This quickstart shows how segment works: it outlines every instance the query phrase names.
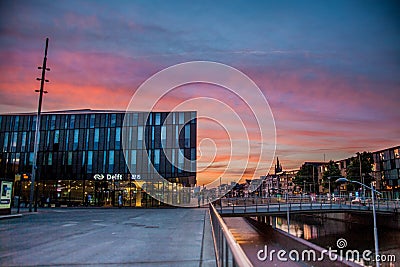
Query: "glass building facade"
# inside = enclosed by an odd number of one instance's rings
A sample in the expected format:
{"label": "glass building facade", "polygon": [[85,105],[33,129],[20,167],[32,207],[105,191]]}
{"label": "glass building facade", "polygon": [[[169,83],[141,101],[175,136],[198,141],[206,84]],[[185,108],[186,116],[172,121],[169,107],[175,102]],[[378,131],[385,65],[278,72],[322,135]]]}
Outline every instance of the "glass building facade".
{"label": "glass building facade", "polygon": [[[184,187],[193,187],[196,183],[196,139],[197,131],[196,112],[136,112],[79,110],[42,113],[37,158],[36,195],[41,205],[117,205],[118,195],[122,194],[125,206],[153,206],[163,204],[143,191],[153,176],[159,176],[168,181],[168,186],[176,187],[176,191]],[[0,176],[9,179],[15,179],[16,183],[15,193],[20,195],[23,202],[29,198],[30,177],[34,156],[34,144],[36,121],[36,114],[9,114],[0,116]],[[184,197],[176,197],[176,203],[185,201]],[[165,187],[161,184],[155,190]]]}

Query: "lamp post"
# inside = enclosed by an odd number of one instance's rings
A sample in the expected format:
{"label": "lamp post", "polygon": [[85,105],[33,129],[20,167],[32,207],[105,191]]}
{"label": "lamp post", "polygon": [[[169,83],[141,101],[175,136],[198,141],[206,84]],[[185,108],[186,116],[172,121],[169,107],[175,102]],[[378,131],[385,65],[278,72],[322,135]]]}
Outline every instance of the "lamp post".
{"label": "lamp post", "polygon": [[[371,190],[372,202],[373,215],[374,231],[374,240],[375,252],[375,256],[377,256],[379,252],[378,241],[378,237],[376,221],[376,217],[375,202],[374,197],[375,199],[375,192],[379,194],[383,194],[374,189],[371,181],[371,187],[357,181],[351,180],[346,179],[348,178],[342,177],[338,179],[337,178],[336,182],[347,182],[356,183],[364,187],[364,191],[366,187],[367,188]],[[376,261],[376,266],[379,267],[380,265],[379,261]]]}
{"label": "lamp post", "polygon": [[[48,43],[49,39],[46,37],[45,56],[44,54],[43,64],[41,68],[40,66],[37,68],[42,70],[41,78],[37,78],[38,81],[40,81],[40,90],[34,90],[39,93],[38,111],[36,118],[36,123],[34,143],[34,147],[32,169],[31,184],[30,189],[29,212],[32,212],[32,204],[34,200],[35,182],[35,178],[37,170],[37,165],[36,167],[39,141],[40,122],[40,118],[42,106],[43,93],[44,94],[48,93],[44,89],[44,83],[49,81],[45,79],[46,71],[51,71],[47,66],[47,57]],[[35,204],[35,211],[37,211],[37,204]]]}

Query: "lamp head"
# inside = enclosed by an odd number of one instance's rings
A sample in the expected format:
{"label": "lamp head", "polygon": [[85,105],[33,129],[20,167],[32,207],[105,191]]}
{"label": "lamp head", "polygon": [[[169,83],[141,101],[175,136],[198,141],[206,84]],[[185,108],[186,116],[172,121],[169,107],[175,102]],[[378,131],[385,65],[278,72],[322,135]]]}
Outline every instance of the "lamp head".
{"label": "lamp head", "polygon": [[343,177],[336,179],[336,181],[334,182],[341,183],[346,182],[350,182],[347,178]]}

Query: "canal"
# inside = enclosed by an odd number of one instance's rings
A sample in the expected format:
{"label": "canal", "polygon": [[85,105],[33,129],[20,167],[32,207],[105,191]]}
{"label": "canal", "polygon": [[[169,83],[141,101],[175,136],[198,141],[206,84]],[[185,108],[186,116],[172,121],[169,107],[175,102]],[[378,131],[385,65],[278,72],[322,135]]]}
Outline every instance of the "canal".
{"label": "canal", "polygon": [[[373,224],[367,225],[336,220],[328,218],[324,215],[315,215],[295,215],[290,218],[289,222],[290,228],[289,233],[294,236],[304,239],[319,246],[327,249],[331,248],[340,251],[356,250],[360,252],[360,256],[365,250],[375,251],[374,246]],[[381,266],[400,266],[400,230],[380,227],[378,225],[379,254],[386,263],[381,262]],[[285,232],[288,231],[287,221],[285,217],[271,217],[271,225]],[[358,263],[364,266],[374,266],[375,264],[362,259]]]}

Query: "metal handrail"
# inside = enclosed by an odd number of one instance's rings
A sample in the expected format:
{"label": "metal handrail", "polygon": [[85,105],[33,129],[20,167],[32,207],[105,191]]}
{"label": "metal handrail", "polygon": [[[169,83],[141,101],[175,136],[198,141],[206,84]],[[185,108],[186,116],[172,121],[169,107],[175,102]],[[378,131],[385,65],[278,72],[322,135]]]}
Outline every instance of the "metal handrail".
{"label": "metal handrail", "polygon": [[[219,214],[211,202],[210,204],[210,218],[214,243],[215,251],[216,252],[217,264],[219,267],[224,266],[237,266],[242,267],[253,266],[253,265],[248,258],[229,230],[222,218]],[[228,257],[231,256],[231,259]]]}

